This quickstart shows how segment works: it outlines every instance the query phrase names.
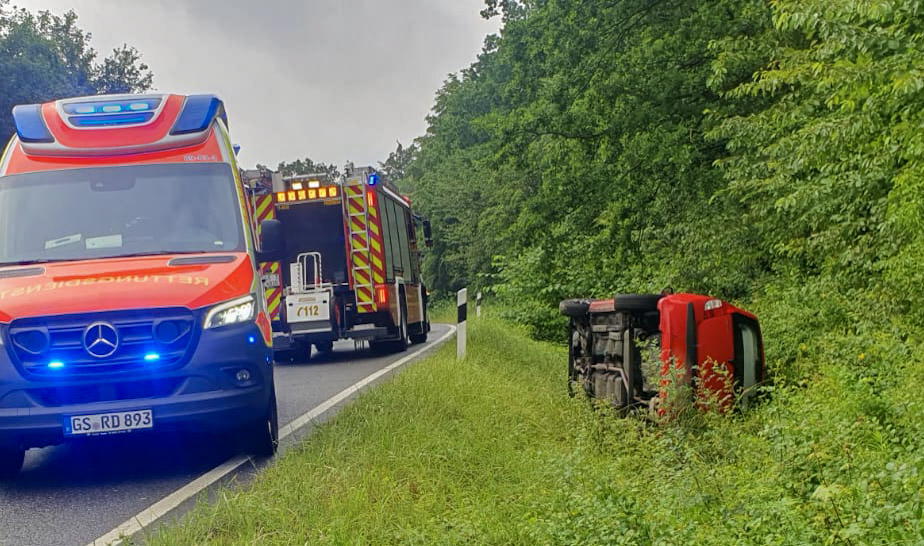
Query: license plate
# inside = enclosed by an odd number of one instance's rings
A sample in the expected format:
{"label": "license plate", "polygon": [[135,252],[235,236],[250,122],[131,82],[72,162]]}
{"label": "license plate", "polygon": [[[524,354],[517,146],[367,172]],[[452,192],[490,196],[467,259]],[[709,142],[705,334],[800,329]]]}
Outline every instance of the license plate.
{"label": "license plate", "polygon": [[66,436],[98,435],[144,429],[149,429],[153,427],[153,415],[151,410],[134,410],[128,411],[99,414],[69,416],[65,418],[64,432]]}

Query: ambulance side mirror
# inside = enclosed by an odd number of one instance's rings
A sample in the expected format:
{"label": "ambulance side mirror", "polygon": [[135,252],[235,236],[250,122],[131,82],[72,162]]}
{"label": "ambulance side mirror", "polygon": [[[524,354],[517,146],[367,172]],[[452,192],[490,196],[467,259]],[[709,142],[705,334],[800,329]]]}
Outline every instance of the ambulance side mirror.
{"label": "ambulance side mirror", "polygon": [[261,233],[261,250],[257,252],[257,259],[260,263],[280,261],[284,258],[285,244],[284,235],[282,223],[278,220],[272,219],[267,219],[262,221],[260,225]]}

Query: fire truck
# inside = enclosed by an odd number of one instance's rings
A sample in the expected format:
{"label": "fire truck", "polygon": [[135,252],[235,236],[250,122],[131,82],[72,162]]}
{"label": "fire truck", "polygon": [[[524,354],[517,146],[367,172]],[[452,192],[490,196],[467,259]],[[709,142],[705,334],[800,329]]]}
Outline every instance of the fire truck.
{"label": "fire truck", "polygon": [[560,312],[570,318],[569,361],[568,368],[569,392],[576,386],[582,387],[589,396],[607,401],[619,409],[646,407],[657,413],[664,413],[673,393],[689,392],[700,408],[714,407],[724,411],[731,409],[738,400],[745,408],[765,378],[763,342],[757,317],[720,299],[694,294],[673,294],[655,295],[621,294],[605,300],[577,299],[561,301]]}
{"label": "fire truck", "polygon": [[348,167],[344,176],[333,178],[325,174],[309,174],[282,178],[278,173],[261,173],[250,182],[257,229],[261,220],[276,219],[281,223],[285,241],[282,261],[264,265],[263,280],[273,327],[274,347],[278,361],[310,358],[312,345],[321,353],[332,351],[333,341],[343,339],[366,340],[373,350],[404,351],[409,344],[425,342],[430,328],[427,310],[427,291],[421,276],[418,231],[423,232],[423,243],[432,245],[429,222],[414,214],[409,200],[371,167]]}

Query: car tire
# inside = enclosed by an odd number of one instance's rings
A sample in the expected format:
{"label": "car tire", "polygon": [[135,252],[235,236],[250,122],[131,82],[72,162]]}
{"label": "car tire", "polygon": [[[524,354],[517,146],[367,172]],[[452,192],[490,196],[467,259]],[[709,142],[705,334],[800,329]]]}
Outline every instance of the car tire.
{"label": "car tire", "polygon": [[586,316],[588,311],[591,299],[569,299],[560,302],[559,310],[562,315],[575,318]]}
{"label": "car tire", "polygon": [[17,476],[21,470],[24,460],[25,450],[16,448],[0,448],[0,480],[5,480],[13,478]]}
{"label": "car tire", "polygon": [[275,392],[272,392],[269,403],[263,418],[256,422],[251,424],[245,429],[243,437],[244,449],[248,454],[260,458],[268,458],[273,456],[278,448],[279,434],[278,413]]}
{"label": "car tire", "polygon": [[655,294],[618,294],[613,297],[613,303],[615,311],[656,311],[658,303],[663,296]]}

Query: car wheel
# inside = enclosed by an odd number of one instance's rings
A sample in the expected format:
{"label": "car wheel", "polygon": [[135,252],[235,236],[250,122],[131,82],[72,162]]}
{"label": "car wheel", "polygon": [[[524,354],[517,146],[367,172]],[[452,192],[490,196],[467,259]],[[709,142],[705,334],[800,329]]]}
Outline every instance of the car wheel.
{"label": "car wheel", "polygon": [[590,300],[588,299],[569,299],[561,302],[560,301],[559,310],[562,315],[576,318],[586,316],[589,308]]}
{"label": "car wheel", "polygon": [[16,448],[0,448],[0,480],[10,479],[18,475],[22,467],[24,460],[25,450]]}
{"label": "car wheel", "polygon": [[278,435],[279,431],[278,418],[278,412],[275,393],[274,391],[270,399],[269,405],[263,418],[247,427],[243,438],[246,452],[254,456],[261,458],[265,458],[272,457],[276,452],[278,448]]}

